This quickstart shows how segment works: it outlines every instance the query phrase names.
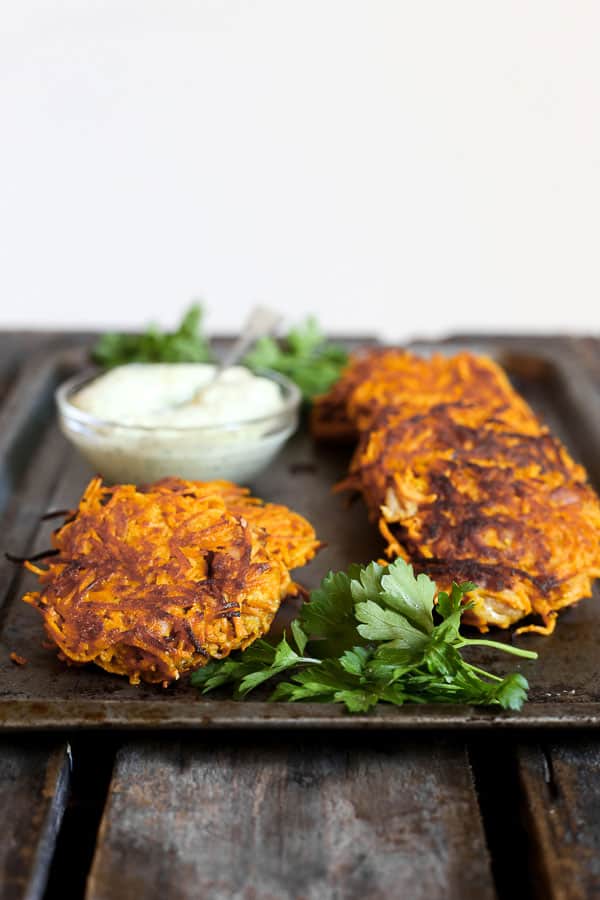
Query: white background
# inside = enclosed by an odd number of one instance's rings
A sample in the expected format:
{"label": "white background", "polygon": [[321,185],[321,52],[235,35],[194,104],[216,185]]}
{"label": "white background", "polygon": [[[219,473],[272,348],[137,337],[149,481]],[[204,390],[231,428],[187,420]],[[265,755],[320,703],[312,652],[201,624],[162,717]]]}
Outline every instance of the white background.
{"label": "white background", "polygon": [[469,329],[600,331],[600,2],[492,0],[247,0],[1,0],[0,13],[0,326],[137,326],[151,318],[172,325],[191,297],[205,298],[211,329],[232,331],[255,298],[283,308],[293,320],[313,310],[330,330],[379,332],[391,339]]}

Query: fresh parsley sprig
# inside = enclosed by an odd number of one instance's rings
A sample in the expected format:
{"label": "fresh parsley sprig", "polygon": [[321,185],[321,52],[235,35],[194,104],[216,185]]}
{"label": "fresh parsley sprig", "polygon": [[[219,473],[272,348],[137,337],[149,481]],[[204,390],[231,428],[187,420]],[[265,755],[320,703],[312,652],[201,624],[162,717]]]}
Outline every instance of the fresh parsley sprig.
{"label": "fresh parsley sprig", "polygon": [[450,593],[439,591],[435,606],[436,584],[423,573],[415,577],[412,567],[400,558],[386,567],[374,562],[365,567],[354,565],[346,572],[329,573],[291,624],[292,645],[285,636],[276,646],[260,639],[243,652],[222,661],[214,661],[192,674],[192,683],[207,692],[224,685],[233,685],[237,697],[241,698],[262,683],[286,673],[290,680],[279,682],[271,696],[272,700],[344,703],[350,712],[365,712],[380,701],[400,705],[407,703],[460,703],[494,705],[518,711],[527,698],[528,682],[520,672],[500,677],[465,660],[460,651],[471,646],[486,646],[529,659],[536,659],[538,654],[498,642],[464,637],[459,631],[462,614],[473,604],[462,600],[475,586],[469,582],[453,585]]}
{"label": "fresh parsley sprig", "polygon": [[301,325],[293,329],[280,341],[267,336],[259,339],[244,361],[249,366],[254,369],[270,369],[275,370],[287,376],[299,386],[305,400],[310,401],[318,394],[326,392],[340,376],[342,370],[348,359],[348,354],[342,347],[327,340],[321,331],[315,319],[311,316]]}
{"label": "fresh parsley sprig", "polygon": [[[326,339],[314,318],[309,318],[301,325],[291,330],[279,341],[269,337],[260,338],[243,362],[253,369],[272,369],[282,373],[298,384],[305,400],[309,401],[318,394],[326,392],[339,377],[348,359],[348,355],[342,347]],[[93,361],[106,368],[134,362],[210,362],[215,358],[202,331],[203,309],[197,303],[187,311],[177,329],[172,332],[163,332],[151,325],[143,334],[106,333],[97,342],[91,352]]]}
{"label": "fresh parsley sprig", "polygon": [[201,305],[195,304],[189,308],[176,330],[170,333],[160,331],[156,326],[150,326],[143,334],[107,333],[100,338],[92,350],[92,359],[97,363],[107,368],[134,362],[152,363],[157,362],[208,362],[214,359],[208,343],[202,332],[203,311]]}

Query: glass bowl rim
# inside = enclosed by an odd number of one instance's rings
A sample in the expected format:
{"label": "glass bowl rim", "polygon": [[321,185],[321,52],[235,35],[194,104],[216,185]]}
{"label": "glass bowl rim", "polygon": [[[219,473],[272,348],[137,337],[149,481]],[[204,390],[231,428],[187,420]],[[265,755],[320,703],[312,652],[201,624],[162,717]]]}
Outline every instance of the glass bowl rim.
{"label": "glass bowl rim", "polygon": [[[71,420],[81,424],[96,428],[109,427],[131,432],[152,433],[163,432],[190,433],[216,433],[224,431],[237,430],[252,426],[273,424],[288,413],[298,411],[302,398],[300,389],[295,383],[280,373],[269,369],[250,370],[254,374],[265,377],[279,385],[282,390],[282,406],[276,411],[249,419],[237,419],[216,424],[183,426],[161,425],[144,425],[128,424],[98,417],[79,408],[70,403],[69,397],[77,390],[102,375],[106,370],[88,368],[82,372],[75,373],[60,384],[55,391],[55,400],[61,416],[66,420]],[[172,363],[171,365],[181,365],[181,363]]]}

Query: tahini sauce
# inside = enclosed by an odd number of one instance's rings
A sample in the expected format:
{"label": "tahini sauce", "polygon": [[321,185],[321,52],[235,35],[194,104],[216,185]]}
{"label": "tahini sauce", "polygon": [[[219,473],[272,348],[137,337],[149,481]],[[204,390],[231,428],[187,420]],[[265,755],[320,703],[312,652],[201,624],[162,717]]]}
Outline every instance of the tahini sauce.
{"label": "tahini sauce", "polygon": [[225,370],[213,381],[216,366],[206,364],[166,363],[150,364],[137,363],[117,367],[100,376],[79,391],[70,401],[74,406],[104,421],[133,426],[176,428],[191,428],[252,420],[277,412],[282,406],[280,386],[267,378],[255,375],[248,369],[237,365]]}
{"label": "tahini sauce", "polygon": [[270,463],[297,425],[298,412],[296,406],[286,407],[279,384],[242,367],[228,368],[211,384],[215,366],[202,364],[135,364],[118,367],[98,377],[69,397],[69,404],[94,417],[97,421],[76,423],[66,413],[61,423],[64,432],[76,445],[96,472],[111,482],[145,483],[170,476],[194,480],[226,479],[246,484]]}

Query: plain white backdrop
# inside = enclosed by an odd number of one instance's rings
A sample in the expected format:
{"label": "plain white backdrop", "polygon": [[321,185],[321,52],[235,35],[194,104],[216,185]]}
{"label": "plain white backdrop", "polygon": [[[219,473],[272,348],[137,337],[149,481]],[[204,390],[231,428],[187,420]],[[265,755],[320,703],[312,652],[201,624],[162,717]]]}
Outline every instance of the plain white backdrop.
{"label": "plain white backdrop", "polygon": [[170,326],[192,297],[205,298],[211,329],[233,331],[254,299],[281,307],[294,320],[313,310],[331,331],[376,331],[390,339],[468,330],[600,331],[600,4],[591,0],[471,0],[247,0],[3,0],[0,12],[0,327],[139,326],[151,318]]}

